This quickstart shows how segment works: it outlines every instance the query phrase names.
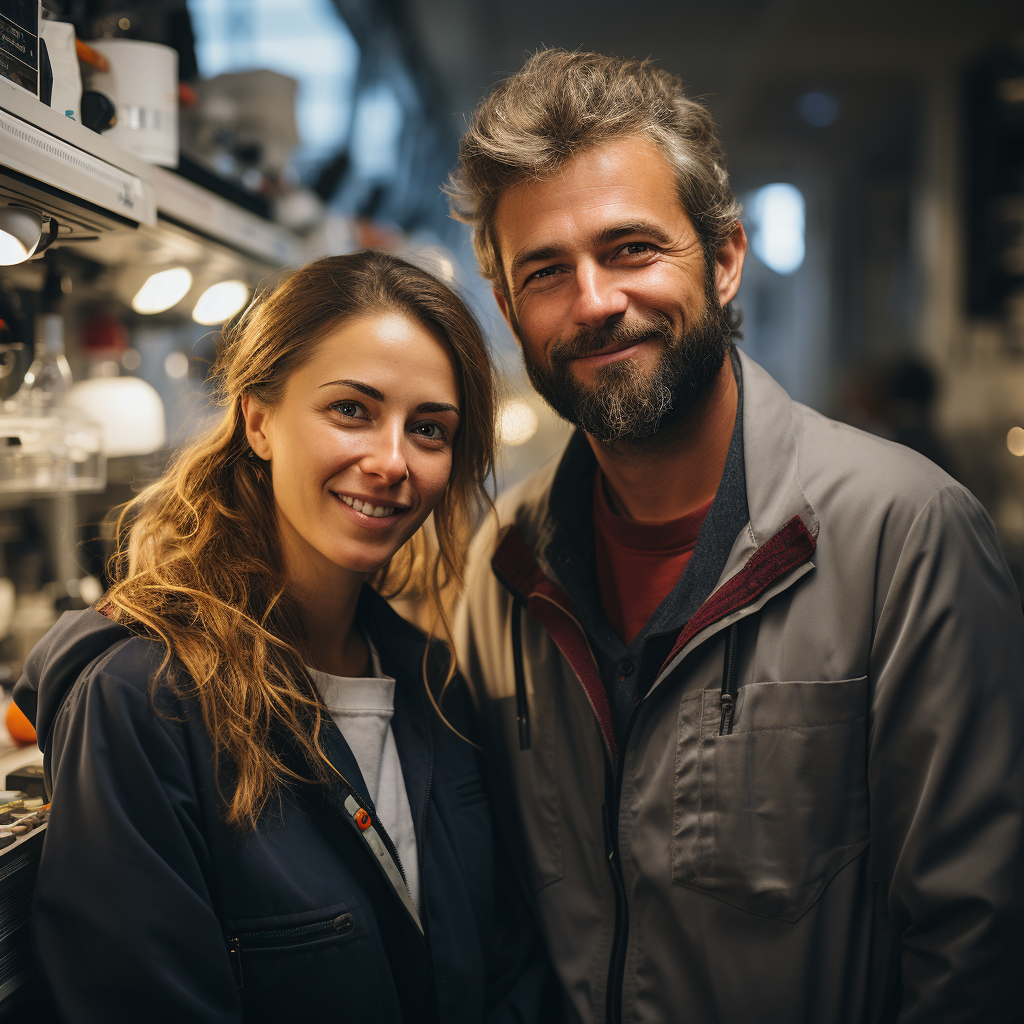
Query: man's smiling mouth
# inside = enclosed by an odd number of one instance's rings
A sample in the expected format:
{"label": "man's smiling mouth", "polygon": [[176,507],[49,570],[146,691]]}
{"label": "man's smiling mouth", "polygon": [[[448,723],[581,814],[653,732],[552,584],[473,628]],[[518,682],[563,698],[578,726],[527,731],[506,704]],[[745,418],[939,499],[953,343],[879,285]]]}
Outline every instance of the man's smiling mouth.
{"label": "man's smiling mouth", "polygon": [[334,492],[338,498],[356,511],[372,518],[386,518],[405,510],[404,507],[385,505],[376,505],[351,496]]}

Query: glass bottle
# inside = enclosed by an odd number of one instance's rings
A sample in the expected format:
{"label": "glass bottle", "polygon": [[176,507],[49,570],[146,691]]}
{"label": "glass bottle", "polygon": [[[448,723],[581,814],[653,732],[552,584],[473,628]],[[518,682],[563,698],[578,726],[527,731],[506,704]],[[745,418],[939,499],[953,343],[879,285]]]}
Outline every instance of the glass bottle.
{"label": "glass bottle", "polygon": [[58,313],[47,313],[37,317],[37,330],[35,346],[35,356],[16,397],[22,411],[34,415],[46,415],[62,403],[72,382],[71,371],[64,351],[64,318]]}

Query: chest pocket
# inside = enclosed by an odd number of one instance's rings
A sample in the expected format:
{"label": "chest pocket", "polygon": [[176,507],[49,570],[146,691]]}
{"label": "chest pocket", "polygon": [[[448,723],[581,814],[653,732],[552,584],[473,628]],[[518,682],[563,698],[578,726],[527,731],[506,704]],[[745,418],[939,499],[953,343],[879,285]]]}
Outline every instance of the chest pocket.
{"label": "chest pocket", "polygon": [[778,682],[747,684],[739,689],[732,734],[720,735],[721,709],[719,689],[699,691],[683,698],[679,710],[672,845],[672,878],[675,883],[708,892],[727,903],[762,916],[794,922],[808,910],[837,871],[859,854],[868,843],[868,800],[866,774],[867,678],[826,682]]}

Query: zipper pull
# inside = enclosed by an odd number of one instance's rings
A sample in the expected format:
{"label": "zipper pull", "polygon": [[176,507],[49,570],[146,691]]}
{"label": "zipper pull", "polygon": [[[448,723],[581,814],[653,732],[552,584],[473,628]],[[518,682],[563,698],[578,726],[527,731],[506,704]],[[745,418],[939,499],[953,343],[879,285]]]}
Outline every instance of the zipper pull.
{"label": "zipper pull", "polygon": [[732,719],[735,703],[735,699],[731,693],[727,692],[722,694],[721,699],[721,719],[719,735],[731,733]]}
{"label": "zipper pull", "polygon": [[229,959],[237,988],[242,990],[243,986],[243,981],[241,955],[242,947],[240,938],[235,937],[229,940],[228,945]]}
{"label": "zipper pull", "polygon": [[721,691],[721,718],[719,735],[728,734],[732,732],[732,721],[736,700],[738,668],[738,622],[733,622],[728,628],[725,643],[724,661]]}

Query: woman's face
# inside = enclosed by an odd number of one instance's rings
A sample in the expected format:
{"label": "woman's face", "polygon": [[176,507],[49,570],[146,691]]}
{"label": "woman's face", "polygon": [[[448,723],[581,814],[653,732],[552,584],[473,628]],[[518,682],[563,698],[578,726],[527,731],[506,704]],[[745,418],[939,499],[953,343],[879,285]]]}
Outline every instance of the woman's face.
{"label": "woman's face", "polygon": [[378,570],[419,527],[442,496],[451,474],[453,439],[459,423],[458,390],[449,349],[428,330],[405,315],[391,312],[349,321],[322,338],[312,359],[289,377],[282,400],[268,409],[249,396],[243,402],[249,440],[256,454],[270,465],[285,578],[314,585],[332,582],[347,571],[362,575]]}

